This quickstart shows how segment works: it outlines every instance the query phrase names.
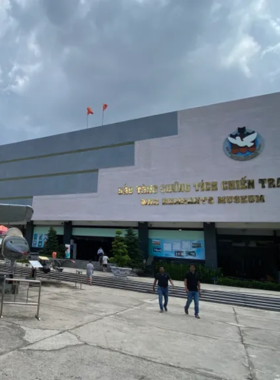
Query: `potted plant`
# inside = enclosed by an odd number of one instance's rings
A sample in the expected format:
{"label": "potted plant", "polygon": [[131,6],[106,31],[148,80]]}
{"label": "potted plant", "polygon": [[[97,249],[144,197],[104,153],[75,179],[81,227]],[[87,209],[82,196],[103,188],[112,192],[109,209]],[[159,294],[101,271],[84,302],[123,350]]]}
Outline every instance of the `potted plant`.
{"label": "potted plant", "polygon": [[110,265],[111,270],[114,275],[117,276],[127,277],[131,272],[133,270],[129,267],[128,267],[131,262],[131,260],[128,254],[127,247],[125,243],[125,239],[123,235],[121,230],[117,230],[116,235],[112,244],[113,260],[116,264],[117,265]]}
{"label": "potted plant", "polygon": [[126,229],[126,230],[124,238],[125,238],[125,243],[127,247],[128,254],[131,260],[130,265],[133,271],[134,272],[139,275],[143,274],[144,266],[144,257],[143,253],[140,248],[138,235],[136,233],[133,229],[133,228]]}

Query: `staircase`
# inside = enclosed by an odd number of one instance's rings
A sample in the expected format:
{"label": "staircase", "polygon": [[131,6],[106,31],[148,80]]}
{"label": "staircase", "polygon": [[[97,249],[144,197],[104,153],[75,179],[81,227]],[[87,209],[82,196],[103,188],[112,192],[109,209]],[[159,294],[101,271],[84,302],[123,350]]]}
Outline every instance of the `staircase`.
{"label": "staircase", "polygon": [[[58,261],[61,261],[63,266],[63,267],[70,268],[81,269],[85,270],[86,267],[89,261],[83,260],[74,260],[74,262],[73,262],[70,260],[59,260],[58,258]],[[100,266],[98,262],[96,261],[92,261],[93,266],[95,271],[99,271],[100,270]]]}
{"label": "staircase", "polygon": [[[57,260],[60,261],[64,268],[70,268],[80,270],[85,270],[87,265],[89,261],[81,260],[75,260],[75,262],[73,262],[70,260]],[[92,261],[92,263],[94,267],[94,271],[101,272],[100,266],[99,262],[96,261]],[[108,263],[107,272],[111,273],[110,263]],[[137,274],[133,272],[131,272],[130,277],[137,277]]]}
{"label": "staircase", "polygon": [[[203,290],[201,298],[202,301],[244,307],[280,312],[280,295],[275,291],[275,297],[271,297],[259,295],[246,294],[246,293],[209,290]],[[152,290],[152,278],[150,283],[142,282],[136,279],[125,279],[109,276],[93,276],[93,285],[104,287],[150,294],[154,294]],[[40,279],[62,281],[75,283],[76,281],[87,285],[87,279],[85,275],[78,276],[78,274],[66,272],[59,273],[54,271],[49,274],[45,274],[41,271],[37,271],[37,278]],[[170,289],[170,297],[186,299],[186,294],[183,287],[176,286],[174,289]],[[31,272],[30,268],[22,267],[17,267],[15,273],[17,275],[24,277],[28,276]],[[4,265],[0,265],[0,272],[1,274],[9,272],[9,268]]]}

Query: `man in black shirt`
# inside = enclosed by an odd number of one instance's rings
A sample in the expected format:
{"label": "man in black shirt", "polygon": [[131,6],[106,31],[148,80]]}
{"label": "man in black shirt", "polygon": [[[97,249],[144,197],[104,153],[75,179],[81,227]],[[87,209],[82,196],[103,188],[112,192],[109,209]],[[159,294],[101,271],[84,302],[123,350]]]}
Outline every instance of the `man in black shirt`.
{"label": "man in black shirt", "polygon": [[184,284],[185,284],[185,288],[187,295],[187,302],[185,308],[185,313],[188,314],[189,307],[192,301],[192,299],[194,299],[195,309],[195,317],[200,320],[199,313],[199,298],[201,289],[200,286],[200,281],[199,277],[195,271],[195,267],[193,263],[190,266],[190,270],[191,271],[186,274]]}
{"label": "man in black shirt", "polygon": [[[158,274],[156,274],[155,279],[153,285],[153,291],[155,291],[155,287],[157,282],[158,282],[158,294],[159,300],[160,312],[162,313],[164,308],[166,312],[167,311],[168,297],[168,282],[170,282],[173,288],[174,286],[173,282],[170,277],[165,271],[163,267],[161,267]],[[162,299],[164,296],[164,306],[162,303]]]}

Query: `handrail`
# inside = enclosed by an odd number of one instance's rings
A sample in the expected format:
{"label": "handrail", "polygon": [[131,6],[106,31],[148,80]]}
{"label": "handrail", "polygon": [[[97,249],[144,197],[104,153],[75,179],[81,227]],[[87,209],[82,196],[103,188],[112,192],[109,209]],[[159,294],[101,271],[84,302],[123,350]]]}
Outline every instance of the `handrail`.
{"label": "handrail", "polygon": [[[3,318],[3,309],[5,304],[15,305],[36,306],[37,308],[37,312],[35,317],[40,321],[40,314],[39,316],[40,311],[41,291],[41,281],[39,280],[34,280],[15,278],[7,278],[7,276],[4,276],[2,287],[2,294],[0,310],[0,318]],[[18,291],[19,287],[21,283],[27,283],[28,285],[27,291],[26,302],[16,302],[16,295]],[[38,301],[36,302],[28,302],[29,288],[30,283],[31,284],[38,284],[39,288],[38,297]],[[6,285],[11,283],[15,283],[16,289],[15,287],[14,301],[5,301],[5,297]]]}

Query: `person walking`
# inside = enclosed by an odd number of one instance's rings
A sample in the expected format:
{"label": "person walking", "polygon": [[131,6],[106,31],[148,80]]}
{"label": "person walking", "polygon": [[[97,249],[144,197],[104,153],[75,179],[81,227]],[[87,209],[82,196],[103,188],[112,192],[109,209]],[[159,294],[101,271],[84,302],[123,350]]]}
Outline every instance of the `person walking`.
{"label": "person walking", "polygon": [[104,255],[104,251],[103,251],[102,247],[100,247],[97,252],[97,255],[99,259],[100,255]]}
{"label": "person walking", "polygon": [[[162,313],[164,309],[167,313],[168,310],[167,308],[168,302],[168,294],[169,292],[168,287],[168,283],[169,281],[172,286],[174,289],[174,285],[173,282],[170,277],[165,271],[163,267],[160,267],[159,271],[160,272],[156,274],[155,279],[153,285],[153,290],[155,293],[155,287],[158,282],[158,295],[159,301],[160,313]],[[163,299],[164,296],[164,304],[162,303]]]}
{"label": "person walking", "polygon": [[108,257],[105,253],[102,259],[103,271],[104,272],[108,271],[107,270],[109,258]]}
{"label": "person walking", "polygon": [[104,252],[102,248],[103,247],[100,247],[97,252],[97,256],[100,267],[101,270],[102,268],[102,262],[104,254]]}
{"label": "person walking", "polygon": [[102,254],[100,254],[99,259],[99,268],[101,272],[103,269],[103,259],[104,255]]}
{"label": "person walking", "polygon": [[195,318],[200,319],[199,312],[199,297],[201,293],[201,289],[199,276],[198,275],[195,271],[195,265],[191,263],[190,267],[190,271],[186,274],[184,282],[185,288],[185,290],[187,294],[187,301],[184,309],[186,314],[190,313],[189,312],[189,308],[192,302],[193,299],[194,301],[195,314]]}
{"label": "person walking", "polygon": [[88,283],[91,287],[92,285],[92,278],[94,270],[94,267],[91,260],[90,260],[88,264],[87,265],[87,269],[86,267],[87,275]]}

